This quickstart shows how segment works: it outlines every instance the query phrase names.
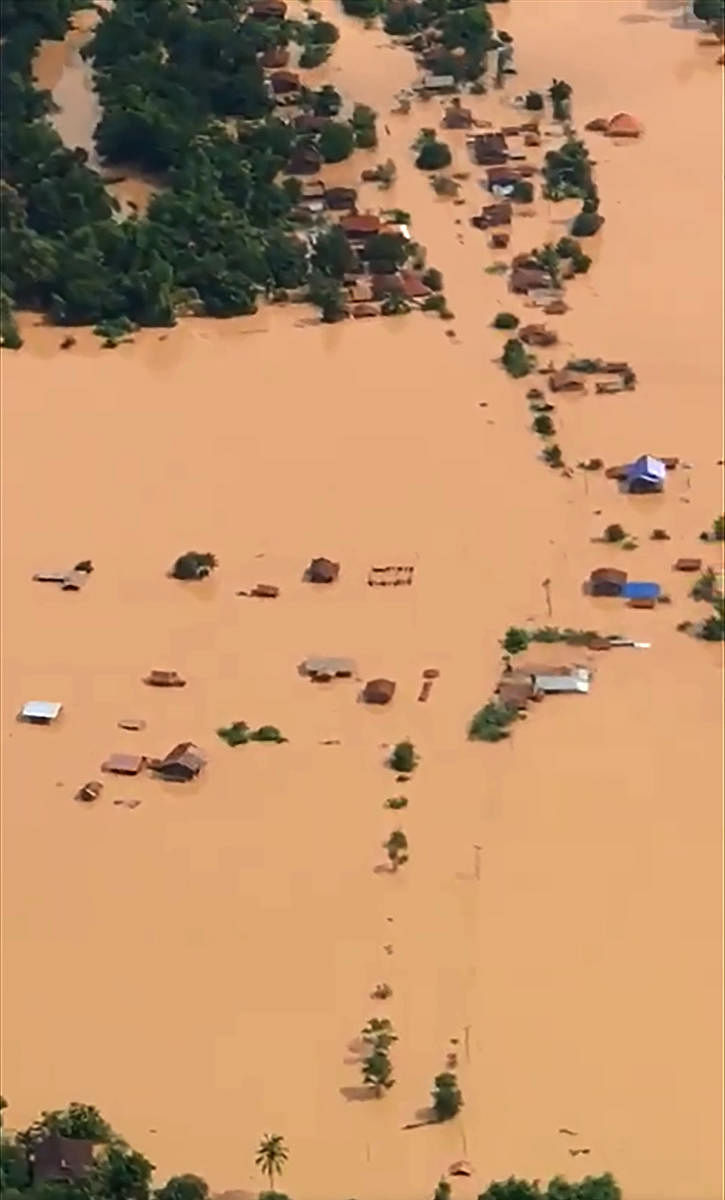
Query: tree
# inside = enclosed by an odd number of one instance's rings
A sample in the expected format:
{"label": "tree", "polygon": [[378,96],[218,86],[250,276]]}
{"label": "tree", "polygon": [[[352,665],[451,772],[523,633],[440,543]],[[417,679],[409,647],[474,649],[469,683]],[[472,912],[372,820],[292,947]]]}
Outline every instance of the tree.
{"label": "tree", "polygon": [[368,149],[377,146],[377,138],[376,123],[377,115],[372,108],[364,104],[355,104],[351,120],[356,146]]}
{"label": "tree", "polygon": [[218,565],[218,561],[214,555],[208,552],[204,553],[193,551],[189,551],[177,558],[171,570],[171,574],[174,578],[182,580],[199,580],[207,577]]}
{"label": "tree", "polygon": [[382,9],[383,5],[382,0],[342,0],[342,6],[344,11],[349,15],[369,19],[375,17]]}
{"label": "tree", "polygon": [[320,44],[331,45],[338,41],[339,37],[339,30],[332,22],[325,20],[316,20],[311,25],[309,31],[310,40],[315,44]]}
{"label": "tree", "polygon": [[528,375],[531,369],[530,357],[523,344],[518,338],[512,338],[507,340],[504,346],[502,357],[502,362],[508,374],[515,378],[519,378]]}
{"label": "tree", "polygon": [[311,276],[309,290],[309,300],[320,308],[323,323],[336,323],[345,317],[345,304],[343,292],[337,279],[327,277],[317,271]]}
{"label": "tree", "polygon": [[209,1194],[209,1187],[203,1179],[193,1174],[185,1174],[170,1178],[165,1185],[154,1193],[154,1200],[208,1200]]}
{"label": "tree", "polygon": [[255,1164],[269,1180],[270,1190],[274,1191],[275,1176],[281,1177],[288,1158],[289,1153],[282,1136],[277,1134],[269,1135],[265,1134],[259,1144],[255,1158]]}
{"label": "tree", "polygon": [[105,1200],[149,1200],[149,1187],[154,1165],[140,1153],[121,1143],[115,1142],[106,1147],[103,1154],[98,1160],[93,1171],[93,1189]]}
{"label": "tree", "polygon": [[595,235],[603,224],[605,219],[597,212],[588,212],[583,209],[575,217],[572,224],[572,234],[577,237],[587,237]]}
{"label": "tree", "polygon": [[539,414],[535,416],[533,423],[533,430],[541,436],[548,437],[553,436],[556,432],[553,420],[548,414]]}
{"label": "tree", "polygon": [[507,330],[516,328],[520,322],[519,318],[513,314],[506,312],[497,313],[492,323],[494,328]]}
{"label": "tree", "polygon": [[325,162],[333,163],[342,161],[350,156],[354,147],[354,136],[350,124],[332,121],[322,129],[319,141],[319,149]]}
{"label": "tree", "polygon": [[438,1121],[443,1121],[451,1119],[457,1115],[463,1104],[462,1094],[459,1088],[456,1075],[450,1072],[444,1072],[436,1075],[432,1093],[434,1110]]}
{"label": "tree", "polygon": [[543,458],[546,463],[554,469],[558,469],[564,465],[563,454],[560,446],[556,443],[552,443],[544,448],[543,453]]}
{"label": "tree", "polygon": [[544,99],[541,93],[536,91],[530,91],[526,94],[525,105],[526,109],[530,111],[539,111],[543,109],[544,105]]}
{"label": "tree", "polygon": [[312,95],[313,112],[315,116],[324,117],[335,117],[340,112],[343,103],[341,94],[331,85],[326,84],[317,92]]}
{"label": "tree", "polygon": [[507,653],[515,655],[527,649],[529,642],[529,637],[526,630],[518,627],[509,627],[506,632],[502,641],[502,646]]}
{"label": "tree", "polygon": [[697,19],[710,24],[718,24],[725,21],[725,0],[694,0],[693,9],[693,13]]}
{"label": "tree", "polygon": [[392,1072],[392,1065],[386,1052],[379,1050],[375,1050],[363,1060],[362,1067],[363,1082],[372,1087],[376,1096],[380,1097],[385,1090],[389,1090],[395,1083]]}
{"label": "tree", "polygon": [[495,743],[510,737],[508,727],[516,718],[516,712],[511,708],[491,700],[473,716],[469,726],[468,734],[469,740],[485,741]]}
{"label": "tree", "polygon": [[390,861],[392,871],[396,872],[400,865],[404,865],[408,860],[408,843],[407,838],[402,830],[397,829],[392,832],[384,845]]}
{"label": "tree", "polygon": [[415,161],[416,168],[428,171],[439,170],[450,165],[452,161],[451,151],[446,144],[434,138],[422,143]]}
{"label": "tree", "polygon": [[[330,54],[329,46],[324,44],[319,44],[311,43],[304,46],[300,56],[299,63],[300,68],[305,69],[313,69],[319,66],[326,61]],[[267,1193],[269,1196],[273,1193]]]}
{"label": "tree", "polygon": [[387,1053],[392,1045],[398,1040],[391,1022],[388,1018],[371,1018],[364,1028],[361,1035],[364,1042],[372,1046],[373,1050],[380,1051]]}
{"label": "tree", "polygon": [[368,262],[375,273],[384,274],[391,273],[404,264],[409,254],[410,245],[402,234],[394,233],[380,233],[368,238],[364,248],[361,252],[362,257]]}
{"label": "tree", "polygon": [[527,179],[517,179],[514,184],[512,193],[512,197],[516,202],[523,203],[531,203],[534,198],[534,187],[531,181]]}
{"label": "tree", "polygon": [[442,1178],[437,1185],[434,1193],[433,1200],[450,1200],[451,1196],[451,1186],[448,1181]]}
{"label": "tree", "polygon": [[568,83],[562,80],[554,79],[549,89],[549,95],[553,105],[553,114],[555,119],[562,121],[568,119],[570,112],[570,99],[573,89]]}
{"label": "tree", "polygon": [[725,540],[725,514],[722,514],[715,518],[712,528],[712,533],[714,540],[719,541]]}
{"label": "tree", "polygon": [[408,739],[397,744],[392,751],[389,764],[392,769],[402,774],[409,774],[414,770],[417,765],[417,757],[414,746]]}
{"label": "tree", "polygon": [[324,275],[341,280],[347,274],[354,270],[356,263],[355,255],[346,236],[339,226],[334,225],[330,229],[320,233],[315,242],[312,259],[314,267]]}
{"label": "tree", "polygon": [[622,525],[617,523],[612,523],[605,528],[603,534],[604,541],[611,543],[615,543],[623,541],[628,536]]}
{"label": "tree", "polygon": [[31,1134],[44,1131],[70,1138],[85,1139],[98,1143],[109,1143],[113,1135],[111,1128],[95,1106],[72,1101],[66,1109],[43,1111],[39,1119],[30,1129]]}

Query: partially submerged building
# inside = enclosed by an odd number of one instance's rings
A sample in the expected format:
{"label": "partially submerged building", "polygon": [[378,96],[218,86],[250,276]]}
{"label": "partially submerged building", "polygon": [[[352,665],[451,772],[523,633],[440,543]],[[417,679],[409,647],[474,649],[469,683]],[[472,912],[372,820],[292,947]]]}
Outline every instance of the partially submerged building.
{"label": "partially submerged building", "polygon": [[63,707],[61,702],[54,702],[31,700],[24,704],[19,715],[21,720],[28,723],[48,725],[57,719],[61,712]]}
{"label": "partially submerged building", "polygon": [[33,1185],[39,1187],[43,1184],[60,1183],[81,1183],[94,1167],[94,1142],[88,1139],[64,1137],[55,1133],[48,1133],[38,1139],[32,1139],[28,1147],[28,1159]]}
{"label": "partially submerged building", "polygon": [[192,742],[183,742],[178,744],[161,760],[149,760],[149,766],[166,781],[175,782],[181,782],[190,781],[197,777],[206,764],[206,757],[203,751]]}
{"label": "partially submerged building", "polygon": [[353,658],[335,657],[312,657],[305,660],[302,665],[303,673],[315,682],[328,682],[335,678],[352,678],[357,672],[357,666]]}
{"label": "partially submerged building", "polygon": [[312,559],[306,571],[306,581],[321,584],[328,584],[333,582],[338,578],[340,569],[340,564],[323,557]]}
{"label": "partially submerged building", "polygon": [[396,688],[395,682],[387,679],[380,678],[368,681],[363,689],[362,698],[364,702],[369,704],[384,705],[390,702],[394,695]]}
{"label": "partially submerged building", "polygon": [[617,597],[622,595],[622,590],[627,581],[627,572],[616,568],[602,567],[591,571],[589,578],[589,592],[592,596],[607,597]]}
{"label": "partially submerged building", "polygon": [[628,492],[635,494],[661,492],[664,488],[666,473],[666,466],[663,461],[645,453],[626,467],[625,480]]}

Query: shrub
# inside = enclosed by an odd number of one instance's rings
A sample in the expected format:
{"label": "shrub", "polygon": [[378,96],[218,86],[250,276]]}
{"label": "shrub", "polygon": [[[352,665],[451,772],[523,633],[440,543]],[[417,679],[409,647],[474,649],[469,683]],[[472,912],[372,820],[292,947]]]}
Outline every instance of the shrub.
{"label": "shrub", "polygon": [[375,1050],[387,1053],[390,1048],[398,1039],[389,1018],[380,1018],[374,1017],[369,1020],[363,1029],[361,1035],[363,1041]]}
{"label": "shrub", "polygon": [[261,727],[249,734],[249,740],[261,742],[270,742],[280,744],[284,743],[288,740],[283,736],[278,728],[270,725],[266,725]]}
{"label": "shrub", "polygon": [[429,267],[424,273],[422,277],[422,282],[428,287],[435,292],[443,291],[444,281],[441,271],[433,267]]}
{"label": "shrub", "polygon": [[376,112],[368,106],[363,104],[355,104],[351,121],[354,132],[355,144],[360,148],[374,148],[377,144],[376,121]]}
{"label": "shrub", "polygon": [[604,542],[615,543],[624,541],[627,536],[626,532],[622,526],[617,523],[612,523],[605,528],[603,535]]}
{"label": "shrub", "polygon": [[389,999],[393,994],[393,988],[387,983],[379,983],[373,990],[371,994],[371,998],[382,1000]]}
{"label": "shrub", "polygon": [[539,414],[534,419],[532,429],[538,434],[545,437],[550,437],[556,433],[554,423],[548,414]]}
{"label": "shrub", "polygon": [[408,798],[401,796],[389,798],[385,802],[384,807],[393,810],[399,810],[408,806]]}
{"label": "shrub", "polygon": [[330,54],[329,47],[324,44],[318,44],[310,43],[304,47],[300,56],[299,63],[300,68],[305,69],[312,69],[317,67],[326,61]]}
{"label": "shrub", "polygon": [[421,170],[439,170],[450,165],[452,160],[451,151],[446,144],[435,139],[423,141],[414,164]]}
{"label": "shrub", "polygon": [[542,93],[535,91],[529,91],[526,96],[525,103],[525,108],[530,111],[541,111],[544,107],[544,99]]}
{"label": "shrub", "polygon": [[457,196],[460,189],[460,184],[448,176],[442,175],[434,175],[431,180],[431,184],[437,195],[447,197],[453,197]]}
{"label": "shrub", "polygon": [[20,349],[24,343],[15,319],[15,312],[10,299],[4,291],[0,295],[0,344],[3,348],[15,350]]}
{"label": "shrub", "polygon": [[248,726],[245,722],[240,721],[234,722],[229,726],[217,728],[217,735],[231,747],[235,747],[241,744],[247,743],[250,739],[250,731]]}
{"label": "shrub", "polygon": [[518,627],[509,627],[507,630],[501,643],[505,651],[510,654],[516,654],[522,652],[528,647],[529,641],[529,636],[526,630]]}
{"label": "shrub", "polygon": [[333,163],[342,161],[350,156],[354,147],[354,136],[352,128],[346,123],[332,121],[323,128],[320,135],[319,144],[320,152],[325,162]]}
{"label": "shrub", "polygon": [[332,22],[318,19],[314,21],[309,30],[309,35],[312,42],[316,44],[323,44],[330,45],[338,41],[339,37],[339,32],[336,26]]}
{"label": "shrub", "polygon": [[384,845],[386,851],[393,871],[397,871],[398,867],[405,864],[408,860],[408,844],[406,835],[402,830],[396,829],[390,835]]}
{"label": "shrub", "polygon": [[447,311],[447,302],[445,297],[441,292],[433,295],[425,297],[422,307],[424,311],[436,311],[442,314]]}
{"label": "shrub", "polygon": [[717,579],[714,570],[710,567],[705,570],[697,579],[691,589],[690,594],[693,599],[699,601],[705,600],[713,603],[717,596]]}
{"label": "shrub", "polygon": [[670,540],[670,535],[665,529],[661,528],[654,528],[650,534],[651,540],[656,540],[661,541],[666,540]]}
{"label": "shrub", "polygon": [[382,1051],[374,1051],[363,1060],[362,1068],[363,1082],[372,1087],[376,1096],[381,1096],[384,1090],[389,1090],[394,1084],[392,1072],[392,1065],[387,1054]]}
{"label": "shrub", "polygon": [[564,466],[563,454],[561,448],[556,442],[545,447],[543,454],[544,459],[549,466],[555,469]]}
{"label": "shrub", "polygon": [[531,369],[531,359],[522,342],[516,338],[510,338],[505,344],[502,356],[502,364],[511,377],[518,378],[523,377],[529,374]]}
{"label": "shrub", "polygon": [[507,727],[517,718],[514,711],[494,701],[490,701],[474,715],[469,725],[468,734],[469,739],[491,742],[497,742],[509,737],[509,731]]}
{"label": "shrub", "polygon": [[595,235],[604,223],[604,218],[598,213],[592,213],[582,210],[574,219],[571,229],[572,234],[577,237],[587,237]]}
{"label": "shrub", "polygon": [[725,601],[719,597],[713,602],[713,614],[705,620],[700,630],[699,635],[703,640],[712,641],[725,641]]}
{"label": "shrub", "polygon": [[520,324],[520,319],[514,314],[506,312],[501,312],[496,314],[492,324],[494,328],[507,330],[516,328]]}
{"label": "shrub", "polygon": [[434,1110],[438,1121],[449,1120],[456,1116],[463,1104],[463,1098],[458,1083],[456,1075],[450,1072],[443,1072],[435,1077],[434,1086],[432,1093]]}
{"label": "shrub", "polygon": [[714,540],[721,541],[725,540],[725,515],[720,514],[714,521],[712,528],[712,535]]}
{"label": "shrub", "polygon": [[534,198],[534,187],[531,181],[527,179],[517,179],[514,184],[512,194],[512,199],[517,202],[524,203],[531,203]]}
{"label": "shrub", "polygon": [[173,577],[180,580],[199,580],[208,576],[218,565],[218,561],[213,554],[190,551],[177,558],[170,572]]}
{"label": "shrub", "polygon": [[396,744],[391,754],[389,761],[389,766],[398,773],[405,774],[409,774],[414,770],[418,763],[418,759],[413,744],[408,739]]}

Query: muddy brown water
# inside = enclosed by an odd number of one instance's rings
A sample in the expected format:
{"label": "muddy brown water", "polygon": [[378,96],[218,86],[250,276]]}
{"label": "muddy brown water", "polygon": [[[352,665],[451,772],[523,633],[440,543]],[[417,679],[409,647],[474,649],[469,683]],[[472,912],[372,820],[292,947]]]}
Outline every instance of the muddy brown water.
{"label": "muddy brown water", "polygon": [[[360,206],[400,205],[445,276],[456,341],[434,315],[309,329],[299,308],[266,310],[250,320],[184,322],[171,332],[149,331],[110,354],[85,330],[69,353],[57,351],[63,332],[25,321],[26,347],[3,358],[3,1087],[12,1126],[74,1097],[91,1101],[166,1174],[195,1170],[217,1190],[259,1188],[253,1149],[264,1130],[283,1132],[291,1151],[282,1187],[297,1200],[418,1200],[456,1157],[472,1159],[476,1177],[455,1182],[455,1198],[476,1196],[491,1178],[614,1171],[628,1200],[713,1200],[721,1195],[722,853],[720,651],[675,632],[677,621],[701,614],[671,562],[704,551],[696,536],[722,507],[720,326],[721,74],[694,31],[673,27],[671,10],[627,0],[514,0],[499,19],[516,36],[518,73],[510,93],[563,76],[573,83],[577,124],[624,108],[642,119],[645,137],[622,145],[589,134],[607,225],[593,244],[593,271],[568,287],[572,311],[555,322],[566,353],[630,359],[640,379],[634,394],[560,398],[555,416],[566,458],[623,461],[643,451],[678,455],[693,467],[670,474],[664,496],[627,498],[599,475],[563,480],[538,462],[524,390],[493,365],[503,338],[488,327],[499,307],[530,315],[485,268],[494,255],[467,221],[484,200],[472,169],[461,208],[437,199],[407,150],[419,127],[439,123],[438,101],[391,117],[391,96],[416,75],[408,53],[346,19],[333,61],[316,72],[380,112],[381,150],[328,170],[331,178],[352,182],[368,162],[391,154],[400,176],[388,194],[364,185]],[[466,743],[466,721],[490,693],[500,662],[497,640],[508,624],[547,621],[542,579],[550,578],[554,621],[631,634],[653,647],[599,655],[590,696],[550,698],[501,747]],[[112,750],[161,754],[182,737],[200,742],[211,760],[199,783],[175,788],[147,778],[107,782],[102,800],[86,808],[71,798]],[[590,541],[612,520],[641,538],[625,561],[631,576],[661,580],[673,604],[643,613],[581,595],[589,569],[621,558]],[[396,1025],[395,1089],[380,1103],[348,1099],[360,1078],[346,1048],[369,1016],[386,1012]],[[378,712],[360,707],[352,680],[312,687],[295,670],[309,654],[355,655],[362,675],[397,680],[394,703]],[[456,1036],[465,1110],[452,1124],[409,1130]],[[423,756],[402,814],[386,812],[383,800],[403,790],[384,767],[385,744],[410,735]],[[561,234],[570,209],[536,200],[537,217],[514,222],[513,252]],[[213,579],[191,588],[164,578],[172,558],[190,547],[214,550],[222,564]],[[290,744],[227,749],[213,732],[233,719],[280,725]],[[33,571],[87,557],[97,566],[85,591],[71,595],[30,581]],[[27,698],[62,699],[66,710],[55,728],[21,727],[14,715]],[[386,835],[398,823],[408,834],[412,861],[394,877],[376,873]],[[368,589],[370,564],[415,563],[412,589]],[[307,560],[319,553],[341,560],[341,579],[328,590],[300,582]],[[170,693],[142,687],[150,667],[176,668],[189,684]],[[501,93],[470,101],[481,119],[516,119]],[[258,581],[279,584],[282,596],[268,603],[233,596]],[[415,702],[423,668],[441,669],[427,705]],[[463,134],[448,134],[459,169],[468,169]],[[116,728],[128,711],[148,722],[141,734]],[[367,998],[382,979],[395,991],[384,1005]],[[649,542],[652,527],[666,526],[671,542]],[[119,796],[143,801],[134,811],[111,803]]]}

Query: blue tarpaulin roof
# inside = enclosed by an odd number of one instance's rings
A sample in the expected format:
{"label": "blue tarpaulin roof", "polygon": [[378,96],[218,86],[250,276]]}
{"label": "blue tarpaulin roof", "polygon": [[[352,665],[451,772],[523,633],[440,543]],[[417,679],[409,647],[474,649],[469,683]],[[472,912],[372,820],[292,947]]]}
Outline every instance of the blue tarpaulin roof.
{"label": "blue tarpaulin roof", "polygon": [[631,599],[655,599],[660,595],[661,589],[659,584],[654,582],[631,581],[624,584],[622,588],[621,594],[624,598]]}
{"label": "blue tarpaulin roof", "polygon": [[649,455],[642,455],[628,467],[627,474],[629,479],[636,478],[640,478],[649,479],[653,481],[665,480],[666,469],[664,464],[661,460]]}

